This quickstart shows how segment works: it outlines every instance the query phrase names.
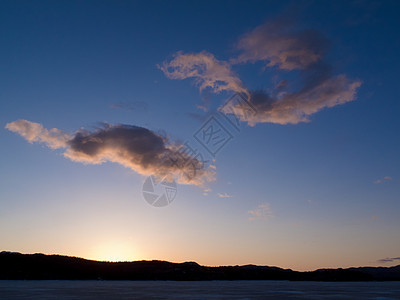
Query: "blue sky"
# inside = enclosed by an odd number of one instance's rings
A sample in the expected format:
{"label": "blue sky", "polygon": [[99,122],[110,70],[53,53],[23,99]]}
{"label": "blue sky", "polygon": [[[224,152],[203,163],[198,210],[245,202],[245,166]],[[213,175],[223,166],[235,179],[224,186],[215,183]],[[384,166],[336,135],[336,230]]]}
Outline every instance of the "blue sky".
{"label": "blue sky", "polygon": [[[395,1],[377,2],[322,1],[318,2],[226,1],[193,3],[181,1],[162,2],[100,1],[2,1],[0,5],[0,81],[1,164],[0,197],[0,249],[12,251],[54,253],[110,260],[162,259],[173,261],[193,260],[206,265],[254,263],[306,270],[322,267],[340,267],[364,265],[391,265],[378,260],[399,256],[400,166],[399,114],[398,54],[400,49],[398,5]],[[133,125],[148,129],[147,133],[164,136],[176,143],[188,141],[206,156],[206,152],[192,136],[205,123],[192,115],[205,119],[217,110],[237,90],[231,89],[217,93],[210,86],[200,91],[197,78],[175,79],[159,68],[165,63],[170,66],[178,56],[191,61],[202,53],[214,58],[215,66],[225,65],[246,91],[262,90],[270,92],[281,79],[291,83],[289,93],[301,89],[304,80],[315,68],[310,64],[292,67],[281,62],[271,66],[270,48],[281,47],[279,38],[289,33],[302,46],[303,38],[316,35],[299,33],[309,29],[323,37],[326,50],[318,60],[331,67],[331,79],[344,73],[347,79],[343,86],[359,81],[360,85],[342,104],[318,109],[307,116],[309,122],[286,123],[263,106],[256,106],[259,113],[265,112],[255,123],[242,119],[240,133],[224,123],[234,137],[215,157],[215,180],[200,185],[179,183],[177,196],[171,204],[162,208],[153,207],[143,199],[142,187],[147,175],[137,168],[110,162],[101,164],[81,163],[63,157],[64,149],[51,149],[44,143],[29,143],[19,135],[7,129],[6,125],[21,119],[40,124],[46,129],[57,128],[73,135],[82,128],[95,132],[100,123]],[[258,57],[248,43],[240,42],[246,37],[257,38],[265,42],[267,54],[257,48]],[[272,24],[278,24],[285,29],[270,37]],[[306,44],[306,50],[320,49],[322,42]],[[238,63],[232,62],[244,53],[253,57]],[[197,107],[205,103],[210,103],[207,113]],[[76,159],[80,149],[72,149]],[[259,55],[270,55],[268,61]]]}

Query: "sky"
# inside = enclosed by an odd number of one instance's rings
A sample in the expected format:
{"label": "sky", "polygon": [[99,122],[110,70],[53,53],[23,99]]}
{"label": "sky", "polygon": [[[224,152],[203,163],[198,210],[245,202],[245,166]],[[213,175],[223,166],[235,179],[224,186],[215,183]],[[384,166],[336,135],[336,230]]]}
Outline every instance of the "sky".
{"label": "sky", "polygon": [[193,261],[209,266],[256,264],[303,270],[357,266],[390,266],[400,264],[400,138],[399,100],[400,6],[396,1],[252,1],[0,1],[0,206],[0,249],[25,253],[61,254],[108,261],[165,260],[176,262]]}

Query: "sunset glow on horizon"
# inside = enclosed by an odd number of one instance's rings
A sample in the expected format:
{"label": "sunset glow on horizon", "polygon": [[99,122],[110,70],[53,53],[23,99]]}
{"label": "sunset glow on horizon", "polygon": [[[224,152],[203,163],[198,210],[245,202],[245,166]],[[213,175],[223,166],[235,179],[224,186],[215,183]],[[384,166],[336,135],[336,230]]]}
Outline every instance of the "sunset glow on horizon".
{"label": "sunset glow on horizon", "polygon": [[2,141],[0,151],[0,251],[67,255],[102,261],[161,260],[175,262],[193,261],[208,266],[255,264],[302,270],[366,266],[391,266],[400,264],[400,109],[398,75],[400,67],[399,6],[396,1],[376,2],[316,1],[213,1],[197,2],[173,1],[21,1],[0,2],[0,65],[0,137]]}

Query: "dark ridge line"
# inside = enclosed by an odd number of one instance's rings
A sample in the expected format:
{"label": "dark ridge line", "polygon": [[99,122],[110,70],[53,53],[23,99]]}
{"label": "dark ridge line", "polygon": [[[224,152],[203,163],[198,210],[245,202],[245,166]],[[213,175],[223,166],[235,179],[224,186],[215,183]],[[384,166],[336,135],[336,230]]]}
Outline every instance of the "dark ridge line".
{"label": "dark ridge line", "polygon": [[3,251],[0,255],[0,280],[164,280],[187,281],[222,280],[280,280],[303,281],[400,281],[400,265],[392,267],[361,267],[329,269],[319,269],[312,271],[296,271],[277,267],[252,265],[230,266],[202,266],[195,262],[176,263],[158,260],[150,260],[115,262],[99,261],[70,256],[66,256],[54,254],[48,255],[39,253],[33,254],[25,254]]}

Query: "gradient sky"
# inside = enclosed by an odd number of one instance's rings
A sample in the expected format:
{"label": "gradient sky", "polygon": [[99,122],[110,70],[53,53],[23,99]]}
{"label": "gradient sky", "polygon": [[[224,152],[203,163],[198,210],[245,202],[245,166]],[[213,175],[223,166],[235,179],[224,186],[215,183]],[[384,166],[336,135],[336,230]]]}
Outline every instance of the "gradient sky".
{"label": "gradient sky", "polygon": [[[329,267],[370,266],[399,264],[400,248],[400,106],[399,101],[400,5],[395,1],[273,1],[0,1],[0,167],[0,249],[25,253],[54,253],[104,260],[130,260],[157,259],[177,262],[194,261],[206,265],[235,265],[248,264],[271,265],[301,270]],[[294,91],[300,89],[303,81],[316,79],[301,66],[274,65],[267,59],[241,58],[240,41],[260,27],[261,35],[270,35],[272,28],[283,26],[284,30],[267,39],[266,50],[282,47],[279,38],[290,32],[308,47],[324,49],[323,62],[331,67],[332,79],[341,74],[358,85],[343,104],[321,109],[307,116],[308,122],[297,121],[284,124],[273,116],[269,121],[241,122],[240,133],[228,126],[234,138],[215,156],[215,180],[201,186],[194,184],[179,184],[177,198],[169,205],[160,209],[149,205],[143,198],[142,187],[147,176],[139,171],[117,163],[85,164],[65,158],[63,149],[51,149],[41,142],[30,143],[5,126],[17,120],[26,120],[73,134],[83,128],[93,131],[102,123],[140,126],[177,143],[188,141],[209,159],[213,159],[192,136],[218,107],[238,89],[223,90],[219,93],[209,87],[199,90],[199,78],[175,79],[162,70],[163,63],[167,66],[180,55],[206,53],[228,68],[235,79],[239,78],[246,90],[276,91],[277,83],[286,80]],[[317,30],[322,39],[307,40],[309,30]],[[208,112],[197,107],[208,105]]]}

